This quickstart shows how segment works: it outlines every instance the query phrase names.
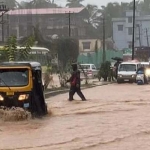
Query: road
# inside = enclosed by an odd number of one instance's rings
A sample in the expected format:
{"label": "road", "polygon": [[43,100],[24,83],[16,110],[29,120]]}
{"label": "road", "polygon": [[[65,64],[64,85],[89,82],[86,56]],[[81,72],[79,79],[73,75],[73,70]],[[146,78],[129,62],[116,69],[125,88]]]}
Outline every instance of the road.
{"label": "road", "polygon": [[75,97],[76,100],[72,102],[67,101],[68,94],[64,94],[53,97],[48,100],[49,109],[51,110],[52,114],[41,120],[39,119],[32,120],[20,122],[6,122],[0,121],[0,150],[4,149],[4,150],[8,149],[13,150],[13,149],[26,150],[149,150],[150,148],[150,85],[139,86],[135,84],[113,84],[109,85],[101,86],[95,88],[83,90],[83,92],[89,100],[83,103],[77,95]]}

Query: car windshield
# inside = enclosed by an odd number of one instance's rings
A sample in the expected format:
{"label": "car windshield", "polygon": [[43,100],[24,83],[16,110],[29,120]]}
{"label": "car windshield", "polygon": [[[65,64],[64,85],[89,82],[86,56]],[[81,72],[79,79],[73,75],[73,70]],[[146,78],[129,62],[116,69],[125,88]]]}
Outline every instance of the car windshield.
{"label": "car windshield", "polygon": [[136,71],[136,65],[134,64],[121,64],[119,68],[119,71]]}
{"label": "car windshield", "polygon": [[20,86],[24,86],[28,85],[29,72],[27,68],[22,68],[18,69],[19,68],[15,69],[0,69],[0,87],[7,86],[11,87]]}
{"label": "car windshield", "polygon": [[90,65],[80,65],[79,69],[90,69]]}

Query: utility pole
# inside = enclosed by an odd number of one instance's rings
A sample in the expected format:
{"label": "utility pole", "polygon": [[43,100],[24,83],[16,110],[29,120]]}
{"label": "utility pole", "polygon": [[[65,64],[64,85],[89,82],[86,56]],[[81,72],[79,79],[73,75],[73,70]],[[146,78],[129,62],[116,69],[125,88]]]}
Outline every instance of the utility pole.
{"label": "utility pole", "polygon": [[71,37],[71,14],[69,10],[69,37]]}
{"label": "utility pole", "polygon": [[105,48],[105,15],[103,15],[103,63],[104,63],[106,59]]}
{"label": "utility pole", "polygon": [[4,14],[10,10],[6,7],[6,4],[5,6],[2,2],[2,4],[0,4],[0,11],[2,14],[0,16],[2,18],[0,24],[1,24],[2,32],[2,42],[4,42]]}
{"label": "utility pole", "polygon": [[146,27],[146,32],[147,44],[148,48],[149,46],[149,40],[148,33],[148,29]]}
{"label": "utility pole", "polygon": [[2,11],[2,20],[1,18],[2,24],[1,23],[2,28],[2,43],[4,43],[4,13]]}
{"label": "utility pole", "polygon": [[139,45],[141,48],[141,34],[140,25],[138,26],[139,34]]}
{"label": "utility pole", "polygon": [[7,36],[9,39],[9,33],[10,35],[9,30],[9,14],[7,14]]}
{"label": "utility pole", "polygon": [[132,40],[132,60],[134,60],[134,49],[135,45],[134,47],[135,37],[135,0],[133,0],[133,27]]}

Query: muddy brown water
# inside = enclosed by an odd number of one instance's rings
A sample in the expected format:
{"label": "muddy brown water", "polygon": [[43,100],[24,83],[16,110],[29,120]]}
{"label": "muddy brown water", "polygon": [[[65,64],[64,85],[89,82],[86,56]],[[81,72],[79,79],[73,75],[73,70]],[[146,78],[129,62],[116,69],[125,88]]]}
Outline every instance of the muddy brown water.
{"label": "muddy brown water", "polygon": [[76,94],[75,97],[75,101],[71,102],[67,101],[68,94],[64,94],[60,95],[50,98],[47,102],[52,114],[48,116],[41,119],[37,119],[14,122],[10,121],[0,121],[0,150],[5,149],[14,150],[84,150],[149,150],[150,148],[150,102],[150,85],[140,86],[135,85],[137,84],[124,84],[122,85],[114,84],[112,85],[103,86],[90,89],[83,90],[83,92],[86,96],[89,101],[82,102]]}

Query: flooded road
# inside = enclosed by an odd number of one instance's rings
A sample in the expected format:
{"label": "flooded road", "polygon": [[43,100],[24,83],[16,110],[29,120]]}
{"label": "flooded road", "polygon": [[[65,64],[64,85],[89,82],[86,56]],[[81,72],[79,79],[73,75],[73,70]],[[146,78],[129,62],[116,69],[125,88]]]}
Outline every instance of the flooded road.
{"label": "flooded road", "polygon": [[45,117],[42,120],[38,119],[28,121],[18,122],[6,122],[0,121],[0,150],[4,149],[15,150],[149,150],[150,148],[150,85],[137,86],[136,84],[112,84],[110,85],[102,86],[85,90],[82,91],[87,96],[88,101],[82,102],[79,97],[75,94],[75,101],[71,102],[67,101],[68,97],[68,94],[64,94],[53,97],[48,100],[49,109],[52,111],[52,116]]}

